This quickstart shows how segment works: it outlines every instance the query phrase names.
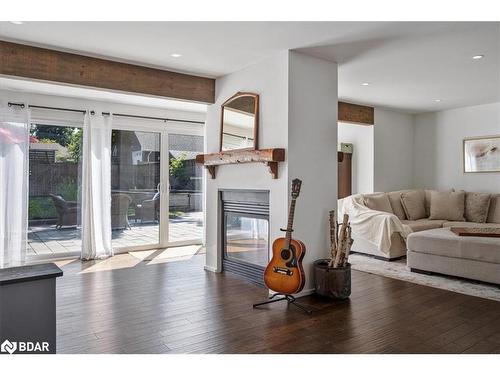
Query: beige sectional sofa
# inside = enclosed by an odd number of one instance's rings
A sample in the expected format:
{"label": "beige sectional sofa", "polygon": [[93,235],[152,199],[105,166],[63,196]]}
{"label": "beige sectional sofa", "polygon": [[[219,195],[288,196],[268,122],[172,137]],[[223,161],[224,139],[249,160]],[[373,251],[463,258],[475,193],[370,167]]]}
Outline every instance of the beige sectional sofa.
{"label": "beige sectional sofa", "polygon": [[[393,260],[405,256],[407,252],[406,237],[411,233],[456,226],[493,227],[500,228],[500,194],[477,193],[451,190],[443,192],[432,190],[403,190],[384,193],[379,193],[351,196],[339,203],[340,213],[348,213],[350,217],[354,241],[352,251],[371,255],[388,260]],[[387,240],[383,241],[371,232],[378,230],[390,233],[383,233]],[[374,219],[370,222],[371,214]]]}

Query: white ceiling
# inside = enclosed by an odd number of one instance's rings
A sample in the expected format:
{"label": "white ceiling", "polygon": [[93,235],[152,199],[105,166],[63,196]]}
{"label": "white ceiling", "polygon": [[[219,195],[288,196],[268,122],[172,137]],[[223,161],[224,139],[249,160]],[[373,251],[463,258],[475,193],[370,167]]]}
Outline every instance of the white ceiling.
{"label": "white ceiling", "polygon": [[[297,49],[305,53],[339,62],[339,96],[345,100],[394,108],[411,112],[423,112],[491,102],[500,100],[500,23],[400,22],[101,22],[28,22],[20,25],[0,21],[0,38],[123,61],[216,77],[236,71],[254,63],[280,50]],[[485,58],[473,62],[471,56],[484,53]],[[173,52],[181,54],[179,58],[172,57]],[[361,82],[369,82],[370,86],[361,86]],[[434,99],[442,99],[438,104]]]}

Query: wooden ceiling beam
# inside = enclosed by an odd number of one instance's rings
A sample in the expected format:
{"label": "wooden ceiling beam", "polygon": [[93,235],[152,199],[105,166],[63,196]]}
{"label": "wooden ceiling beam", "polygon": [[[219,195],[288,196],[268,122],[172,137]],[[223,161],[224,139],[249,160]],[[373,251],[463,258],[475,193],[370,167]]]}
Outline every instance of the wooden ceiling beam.
{"label": "wooden ceiling beam", "polygon": [[75,54],[3,41],[0,40],[0,74],[26,78],[107,89],[184,100],[206,103],[215,103],[215,79],[157,69]]}
{"label": "wooden ceiling beam", "polygon": [[338,121],[343,122],[359,124],[368,125],[374,125],[374,108],[372,107],[361,105],[338,101]]}

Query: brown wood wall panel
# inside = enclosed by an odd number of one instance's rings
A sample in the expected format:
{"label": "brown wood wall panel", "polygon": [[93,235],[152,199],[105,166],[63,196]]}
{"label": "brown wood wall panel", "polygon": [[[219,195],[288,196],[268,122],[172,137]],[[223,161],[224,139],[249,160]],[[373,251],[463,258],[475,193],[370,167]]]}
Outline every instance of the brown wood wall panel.
{"label": "brown wood wall panel", "polygon": [[372,107],[349,103],[343,102],[338,102],[338,121],[344,122],[364,124],[367,125],[374,125],[374,108]]}
{"label": "brown wood wall panel", "polygon": [[341,199],[350,196],[352,193],[352,154],[340,152],[338,152],[338,198]]}
{"label": "brown wood wall panel", "polygon": [[156,69],[74,54],[2,41],[0,41],[0,74],[100,88],[180,99],[208,103],[215,103],[215,83],[214,79]]}

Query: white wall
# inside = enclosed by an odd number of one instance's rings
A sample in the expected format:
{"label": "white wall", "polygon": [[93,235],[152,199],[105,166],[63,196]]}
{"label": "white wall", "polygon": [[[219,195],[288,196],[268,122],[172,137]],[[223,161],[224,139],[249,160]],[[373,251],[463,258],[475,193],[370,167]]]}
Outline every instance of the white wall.
{"label": "white wall", "polygon": [[[220,107],[223,102],[240,90],[260,94],[260,111],[258,143],[260,148],[288,148],[288,51],[283,51],[257,64],[248,67],[242,70],[217,79],[215,88],[216,102],[208,107],[205,139],[207,153],[218,152],[220,145]],[[217,167],[217,179],[206,178],[206,187],[205,219],[206,227],[206,248],[207,252],[206,269],[213,271],[221,271],[218,227],[220,220],[218,209],[218,190],[223,188],[230,189],[258,189],[270,191],[270,206],[271,216],[269,226],[270,239],[275,239],[283,234],[278,230],[286,224],[287,216],[288,175],[287,170],[287,163],[280,163],[278,174],[279,178],[273,180],[265,165],[259,163],[228,165]]]}
{"label": "white wall", "polygon": [[293,178],[303,179],[303,188],[297,204],[294,236],[306,243],[308,250],[304,263],[307,282],[303,293],[309,293],[312,289],[311,262],[328,254],[328,210],[336,207],[337,182],[336,149],[331,145],[336,145],[337,91],[337,65],[332,63],[295,52],[284,51],[259,63],[218,79],[216,83],[216,103],[208,108],[206,131],[207,152],[219,151],[220,104],[240,90],[260,94],[259,148],[272,148],[281,147],[286,149],[286,162],[280,163],[278,179],[273,180],[266,167],[261,164],[245,164],[221,166],[217,168],[217,179],[206,179],[206,242],[207,254],[206,269],[216,271],[221,269],[220,239],[218,229],[221,220],[218,209],[218,189],[257,189],[270,191],[270,240],[283,236],[279,229],[286,226],[291,182]]}
{"label": "white wall", "polygon": [[340,151],[340,143],[353,143],[352,168],[352,194],[372,193],[374,188],[374,126],[369,126],[358,124],[344,123],[338,122],[338,143]]}
{"label": "white wall", "polygon": [[327,257],[329,252],[328,239],[328,211],[337,207],[337,151],[334,146],[337,142],[337,64],[290,51],[289,78],[289,111],[288,134],[288,186],[293,178],[299,178],[303,181],[301,194],[297,203],[294,230],[294,237],[301,240],[306,244],[307,250],[303,263],[306,276],[305,294],[313,290],[312,270],[314,260]]}
{"label": "white wall", "polygon": [[500,192],[500,173],[482,173],[464,174],[463,169],[463,139],[467,137],[494,135],[500,135],[500,103],[487,104],[461,108],[439,112],[415,115],[415,146],[414,165],[415,175],[414,182],[416,187],[422,187],[440,189],[452,188],[473,191]]}
{"label": "white wall", "polygon": [[380,108],[375,108],[374,143],[374,191],[390,191],[411,188],[414,182],[413,178],[414,128],[414,116],[410,114],[402,113]]}

